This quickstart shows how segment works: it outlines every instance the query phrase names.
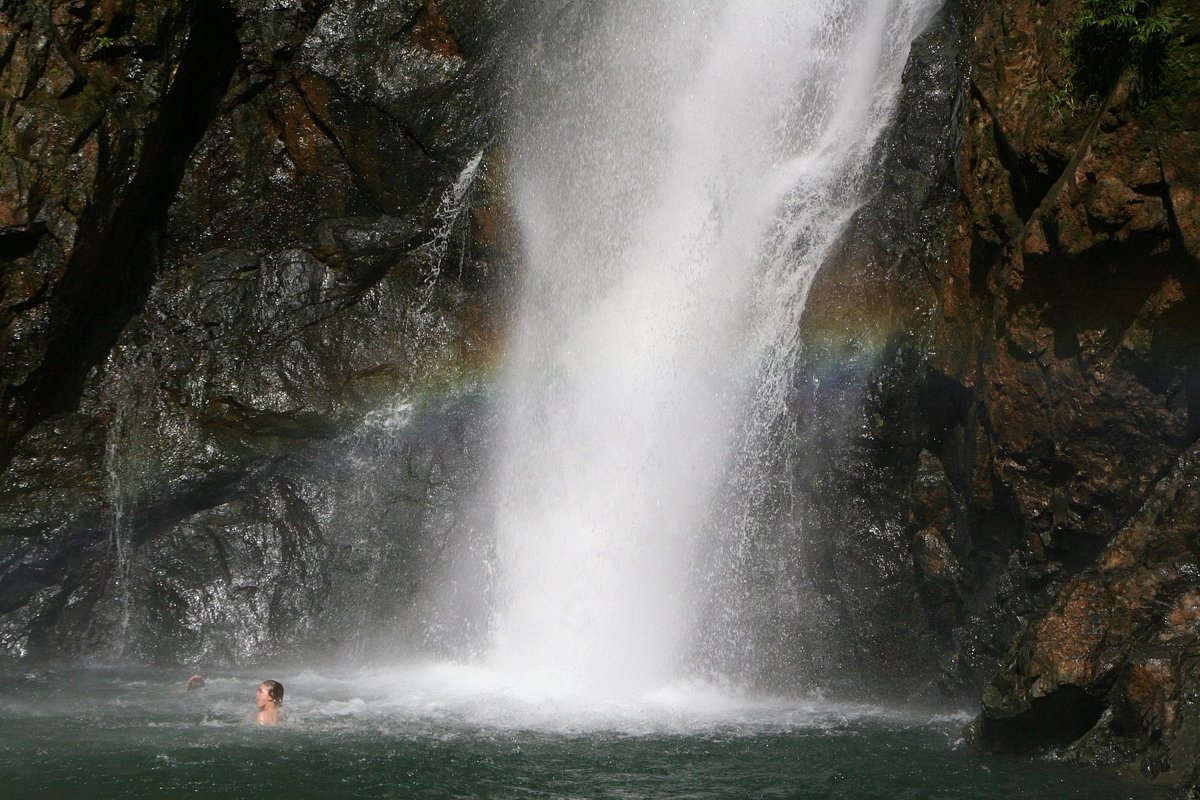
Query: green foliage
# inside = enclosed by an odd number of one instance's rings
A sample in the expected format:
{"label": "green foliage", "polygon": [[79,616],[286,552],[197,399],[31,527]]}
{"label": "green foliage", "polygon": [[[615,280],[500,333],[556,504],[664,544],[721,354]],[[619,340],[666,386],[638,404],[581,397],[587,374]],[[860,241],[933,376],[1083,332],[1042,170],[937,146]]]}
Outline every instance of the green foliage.
{"label": "green foliage", "polygon": [[1107,93],[1126,68],[1133,68],[1139,92],[1148,95],[1153,94],[1162,81],[1166,67],[1169,44],[1187,17],[1162,9],[1161,0],[1084,0],[1072,26],[1062,34],[1063,51],[1070,65],[1069,77],[1073,93],[1082,99]]}
{"label": "green foliage", "polygon": [[106,36],[101,36],[96,38],[94,42],[95,52],[97,53],[101,53],[114,46],[115,42],[113,38]]}
{"label": "green foliage", "polygon": [[1073,114],[1080,106],[1079,100],[1075,93],[1070,86],[1059,90],[1049,94],[1049,106],[1056,119],[1061,122],[1065,115]]}
{"label": "green foliage", "polygon": [[10,131],[2,120],[0,120],[0,157],[16,158],[18,154],[16,149],[10,138]]}

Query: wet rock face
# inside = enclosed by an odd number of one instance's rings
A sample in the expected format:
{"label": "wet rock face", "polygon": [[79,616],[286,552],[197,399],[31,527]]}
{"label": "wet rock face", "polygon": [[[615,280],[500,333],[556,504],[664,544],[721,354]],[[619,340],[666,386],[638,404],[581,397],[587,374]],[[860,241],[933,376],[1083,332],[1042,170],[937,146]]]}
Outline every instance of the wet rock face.
{"label": "wet rock face", "polygon": [[37,421],[71,406],[89,367],[101,359],[152,284],[165,209],[178,184],[189,153],[215,112],[238,60],[237,22],[231,10],[218,4],[64,2],[40,4],[5,2],[0,27],[6,53],[3,76],[5,173],[0,252],[11,264],[4,272],[0,318],[5,356],[0,398],[6,423],[0,435],[0,463],[6,463],[14,443]]}
{"label": "wet rock face", "polygon": [[1093,565],[1066,582],[1047,611],[1023,631],[986,693],[977,733],[988,745],[1023,751],[1039,745],[1068,743],[1068,755],[1092,763],[1114,763],[1131,772],[1178,784],[1195,780],[1196,689],[1198,600],[1200,596],[1200,472],[1200,450],[1193,446],[1155,486],[1139,511],[1120,530]]}
{"label": "wet rock face", "polygon": [[[985,686],[977,733],[984,746],[1020,749],[1059,747],[1080,760],[1118,765],[1172,784],[1194,780],[1193,629],[1185,630],[1195,587],[1194,448],[1200,429],[1200,267],[1193,238],[1200,102],[1195,77],[1200,58],[1194,18],[1173,40],[1169,70],[1157,94],[1140,93],[1128,71],[1100,98],[1072,99],[1059,34],[1071,24],[1078,4],[1051,0],[977,9],[969,57],[971,82],[960,153],[962,193],[940,288],[926,405],[943,413],[927,418],[927,449],[943,466],[959,518],[953,526],[970,579],[951,629],[958,648],[948,652],[942,671],[948,686]],[[919,520],[917,563],[928,546]]]}
{"label": "wet rock face", "polygon": [[[469,495],[486,415],[473,387],[489,362],[510,244],[499,186],[491,81],[502,38],[503,2],[444,0],[119,3],[0,4],[4,117],[0,223],[3,428],[0,435],[0,649],[5,657],[114,656],[169,661],[201,659],[232,663],[288,653],[311,641],[331,652],[348,647],[360,623],[384,624],[370,608],[395,609],[420,589],[416,569],[428,566],[458,494]],[[380,583],[334,598],[365,564],[368,551],[399,577],[393,598],[374,598]],[[410,405],[379,437],[397,466],[363,444],[362,430],[399,399]],[[387,481],[388,492],[367,498],[358,470]]]}

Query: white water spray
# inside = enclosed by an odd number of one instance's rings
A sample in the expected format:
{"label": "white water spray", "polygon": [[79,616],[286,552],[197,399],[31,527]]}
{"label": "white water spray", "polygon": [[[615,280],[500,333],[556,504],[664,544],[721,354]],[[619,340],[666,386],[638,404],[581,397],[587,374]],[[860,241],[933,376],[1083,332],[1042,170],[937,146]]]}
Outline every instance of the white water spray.
{"label": "white water spray", "polygon": [[734,3],[681,1],[660,3],[616,2],[580,12],[581,40],[549,30],[512,133],[514,190],[527,259],[503,395],[501,452],[495,476],[496,542],[492,665],[514,681],[568,695],[633,696],[687,675],[686,651],[694,620],[698,548],[718,546],[703,539],[735,444],[732,432],[756,429],[746,418],[768,420],[780,412],[807,290],[825,255],[858,205],[871,154],[892,113],[910,43],[932,14],[936,0],[762,0]]}

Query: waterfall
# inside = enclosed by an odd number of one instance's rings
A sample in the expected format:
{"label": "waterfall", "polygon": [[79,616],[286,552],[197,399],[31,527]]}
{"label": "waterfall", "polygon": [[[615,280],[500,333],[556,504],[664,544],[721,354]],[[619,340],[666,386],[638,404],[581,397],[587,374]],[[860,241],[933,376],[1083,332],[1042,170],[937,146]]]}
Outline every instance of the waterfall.
{"label": "waterfall", "polygon": [[490,663],[513,680],[596,697],[643,692],[687,675],[689,647],[705,624],[695,599],[709,590],[699,564],[708,552],[735,552],[743,532],[713,505],[731,483],[752,492],[756,477],[733,467],[782,413],[807,291],[828,250],[859,204],[879,138],[891,118],[909,45],[935,11],[936,0],[757,0],[737,3],[685,0],[650,4],[623,0],[546,8],[516,96],[510,131],[512,189],[525,254],[500,402],[502,425],[492,487],[496,539],[492,567]]}
{"label": "waterfall", "polygon": [[115,376],[106,388],[112,410],[112,420],[106,434],[104,461],[106,480],[106,494],[110,505],[111,543],[114,566],[110,592],[115,596],[117,628],[113,646],[115,656],[122,657],[128,638],[130,608],[132,516],[134,496],[130,488],[124,460],[124,443],[128,438],[126,412],[128,403],[124,393],[125,376],[116,365],[118,359],[114,358],[110,360]]}

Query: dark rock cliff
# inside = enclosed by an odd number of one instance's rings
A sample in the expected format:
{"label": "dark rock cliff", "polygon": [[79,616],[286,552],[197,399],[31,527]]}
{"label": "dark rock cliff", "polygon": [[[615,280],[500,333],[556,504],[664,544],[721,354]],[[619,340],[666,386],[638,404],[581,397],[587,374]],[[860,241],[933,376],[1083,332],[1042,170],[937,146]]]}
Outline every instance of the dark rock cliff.
{"label": "dark rock cliff", "polygon": [[1064,37],[1080,20],[1080,2],[980,3],[971,13],[957,208],[951,221],[948,256],[933,280],[938,298],[924,384],[920,471],[912,487],[909,527],[914,565],[931,613],[940,614],[949,631],[940,681],[969,695],[984,686],[977,738],[986,747],[1026,750],[1055,746],[1074,758],[1185,786],[1197,779],[1196,597],[1200,587],[1200,522],[1195,515],[1195,451],[1200,428],[1200,249],[1196,193],[1200,180],[1200,17],[1194,4],[1158,2],[1140,10],[1175,20],[1158,83],[1150,87],[1115,48],[1105,53],[1118,66],[1090,97],[1081,96],[1082,77]]}
{"label": "dark rock cliff", "polygon": [[[437,542],[450,478],[471,472],[462,462],[484,416],[472,378],[488,368],[502,290],[504,219],[495,197],[499,166],[488,148],[495,135],[492,83],[504,15],[499,2],[310,0],[233,3],[64,0],[0,5],[0,99],[3,103],[0,220],[3,427],[0,431],[0,651],[12,658],[75,656],[235,661],[284,653],[313,640],[342,650],[419,581],[422,548]],[[358,469],[396,490],[367,511]],[[394,568],[396,580],[383,586],[369,571]],[[409,398],[405,406],[379,412],[394,397]],[[334,577],[355,573],[348,591]]]}

